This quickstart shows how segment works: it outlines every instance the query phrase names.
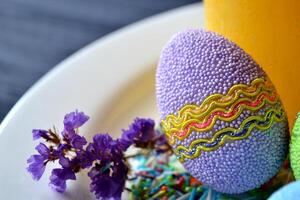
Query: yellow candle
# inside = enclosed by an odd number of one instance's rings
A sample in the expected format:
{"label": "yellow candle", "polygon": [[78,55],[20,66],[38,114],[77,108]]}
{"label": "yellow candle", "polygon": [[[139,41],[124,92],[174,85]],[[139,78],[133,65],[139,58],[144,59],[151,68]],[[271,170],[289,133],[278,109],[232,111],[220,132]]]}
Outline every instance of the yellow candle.
{"label": "yellow candle", "polygon": [[293,123],[297,112],[300,111],[300,0],[205,0],[205,25],[207,29],[217,32],[235,42],[253,57],[267,73],[275,85],[283,102],[289,117],[290,127]]}

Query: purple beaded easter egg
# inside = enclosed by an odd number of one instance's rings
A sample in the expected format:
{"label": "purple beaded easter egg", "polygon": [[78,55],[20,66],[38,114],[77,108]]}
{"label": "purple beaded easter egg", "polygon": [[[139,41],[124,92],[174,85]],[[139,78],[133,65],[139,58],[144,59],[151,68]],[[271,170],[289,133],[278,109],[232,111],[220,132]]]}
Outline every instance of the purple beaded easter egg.
{"label": "purple beaded easter egg", "polygon": [[156,74],[156,84],[157,102],[161,117],[162,128],[177,157],[191,174],[205,184],[220,192],[235,194],[244,192],[259,187],[273,177],[279,170],[287,155],[288,147],[288,122],[282,104],[274,87],[266,74],[260,67],[245,51],[229,40],[215,33],[202,30],[186,30],[175,35],[166,45],[162,51]]}

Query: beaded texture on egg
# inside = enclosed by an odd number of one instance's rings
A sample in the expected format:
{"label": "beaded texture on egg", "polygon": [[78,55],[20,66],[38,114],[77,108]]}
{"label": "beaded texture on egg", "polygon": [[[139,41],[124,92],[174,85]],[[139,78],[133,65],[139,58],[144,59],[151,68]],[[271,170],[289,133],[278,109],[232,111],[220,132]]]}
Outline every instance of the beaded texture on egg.
{"label": "beaded texture on egg", "polygon": [[158,108],[161,114],[161,122],[163,130],[176,155],[190,173],[202,182],[221,192],[234,194],[244,192],[258,187],[273,177],[278,171],[287,155],[288,143],[288,126],[286,116],[279,98],[274,87],[264,72],[252,58],[234,43],[215,33],[202,30],[187,30],[174,35],[162,51],[156,75],[156,91]]}

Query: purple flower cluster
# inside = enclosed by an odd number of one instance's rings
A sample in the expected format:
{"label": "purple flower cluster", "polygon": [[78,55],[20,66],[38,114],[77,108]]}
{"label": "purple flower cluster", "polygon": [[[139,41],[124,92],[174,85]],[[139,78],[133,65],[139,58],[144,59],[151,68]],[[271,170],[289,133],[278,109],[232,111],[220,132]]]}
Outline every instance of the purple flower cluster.
{"label": "purple flower cluster", "polygon": [[76,173],[83,169],[89,169],[88,174],[91,180],[90,189],[98,199],[120,199],[125,185],[129,169],[124,153],[130,145],[141,148],[156,148],[160,151],[160,147],[166,144],[165,138],[155,130],[155,121],[148,119],[136,118],[130,126],[128,130],[124,130],[120,139],[114,139],[108,134],[96,134],[93,138],[92,142],[88,143],[86,139],[78,134],[78,129],[88,121],[89,117],[82,112],[75,111],[66,115],[64,119],[64,128],[60,135],[54,130],[33,130],[33,140],[44,139],[45,143],[39,143],[36,147],[38,154],[32,155],[27,161],[28,165],[27,169],[34,180],[39,180],[43,174],[46,166],[48,162],[58,161],[61,167],[52,170],[50,178],[50,186],[55,190],[63,193],[66,189],[66,180],[76,180]]}
{"label": "purple flower cluster", "polygon": [[53,169],[50,178],[50,186],[54,189],[59,192],[64,192],[66,188],[66,180],[75,180],[76,178],[75,174],[81,169],[87,168],[92,165],[92,161],[90,158],[87,162],[87,152],[83,150],[83,146],[87,143],[86,139],[76,133],[76,129],[83,125],[89,118],[82,112],[76,111],[66,115],[64,121],[64,129],[61,136],[54,131],[50,130],[33,130],[33,139],[36,140],[41,138],[45,140],[48,145],[41,143],[35,147],[39,154],[31,156],[27,161],[29,165],[27,169],[32,176],[34,180],[39,180],[44,172],[46,166],[49,161],[54,161],[58,160],[62,168]]}

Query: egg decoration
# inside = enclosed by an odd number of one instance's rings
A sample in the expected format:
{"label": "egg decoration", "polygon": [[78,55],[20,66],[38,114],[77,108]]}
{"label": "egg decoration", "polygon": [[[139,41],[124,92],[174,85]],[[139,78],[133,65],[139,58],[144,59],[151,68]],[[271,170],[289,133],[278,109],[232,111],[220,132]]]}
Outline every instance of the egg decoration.
{"label": "egg decoration", "polygon": [[284,186],[274,193],[267,199],[270,200],[299,200],[300,194],[300,181],[296,181],[296,182],[289,183],[289,184]]}
{"label": "egg decoration", "polygon": [[294,175],[297,180],[300,180],[300,113],[298,113],[294,126],[292,132],[290,144],[290,159],[291,165]]}
{"label": "egg decoration", "polygon": [[286,115],[281,102],[273,85],[266,74],[254,60],[244,51],[232,42],[217,34],[210,31],[189,29],[181,32],[172,37],[162,51],[156,74],[156,92],[158,108],[161,116],[161,123],[162,129],[178,159],[182,162],[188,172],[203,183],[220,192],[231,194],[238,194],[259,187],[276,175],[287,155],[288,147],[288,124]]}

